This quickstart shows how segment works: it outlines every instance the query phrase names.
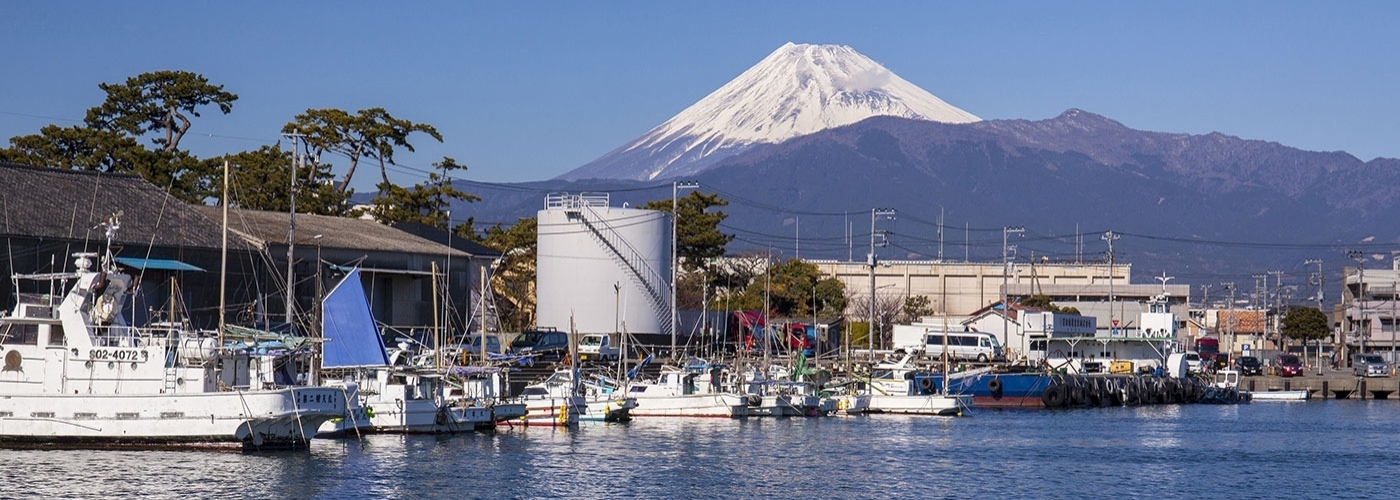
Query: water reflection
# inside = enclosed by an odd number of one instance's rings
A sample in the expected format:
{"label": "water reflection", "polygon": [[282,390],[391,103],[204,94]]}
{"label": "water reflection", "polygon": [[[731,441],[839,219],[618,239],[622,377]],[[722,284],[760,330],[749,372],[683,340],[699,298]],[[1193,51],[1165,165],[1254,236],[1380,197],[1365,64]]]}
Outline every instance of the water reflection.
{"label": "water reflection", "polygon": [[383,498],[424,497],[506,498],[601,498],[910,497],[1211,496],[1221,490],[1199,490],[1207,479],[1248,491],[1284,491],[1303,496],[1381,496],[1400,459],[1392,450],[1399,447],[1400,404],[1394,402],[1328,401],[1311,403],[1090,409],[1071,411],[976,411],[963,419],[880,416],[815,419],[639,419],[627,425],[585,425],[575,430],[534,428],[452,436],[373,436],[360,440],[317,440],[307,452],[270,454],[134,451],[0,451],[5,497],[296,498]]}

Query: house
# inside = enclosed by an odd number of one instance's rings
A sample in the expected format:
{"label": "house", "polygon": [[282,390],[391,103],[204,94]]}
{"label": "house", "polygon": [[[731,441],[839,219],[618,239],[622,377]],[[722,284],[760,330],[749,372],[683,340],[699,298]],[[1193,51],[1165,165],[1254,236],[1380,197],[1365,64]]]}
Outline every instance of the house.
{"label": "house", "polygon": [[[390,329],[421,335],[436,324],[448,326],[447,332],[460,332],[464,325],[478,317],[476,306],[482,271],[498,254],[478,246],[468,246],[459,241],[450,247],[368,219],[297,214],[293,272],[295,310],[313,314],[318,298],[338,282],[340,276],[354,268],[358,268],[376,320]],[[234,209],[229,212],[229,228],[242,242],[255,249],[247,258],[263,264],[257,281],[258,299],[250,305],[252,314],[276,322],[286,311],[284,295],[280,292],[286,279],[289,228],[291,220],[288,213]],[[205,206],[196,208],[210,218],[221,218],[222,208]],[[479,251],[479,256],[458,248]]]}

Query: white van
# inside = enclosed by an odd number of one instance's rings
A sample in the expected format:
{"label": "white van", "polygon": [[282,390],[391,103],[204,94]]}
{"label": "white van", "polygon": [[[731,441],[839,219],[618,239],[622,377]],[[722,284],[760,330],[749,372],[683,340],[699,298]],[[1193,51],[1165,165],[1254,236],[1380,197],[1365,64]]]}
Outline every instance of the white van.
{"label": "white van", "polygon": [[[951,358],[957,360],[972,360],[980,362],[999,361],[1005,361],[1005,351],[995,336],[986,332],[967,331],[963,332],[947,332],[946,345]],[[933,359],[939,359],[943,356],[945,343],[945,333],[941,331],[930,331],[925,334],[923,349],[926,356]]]}

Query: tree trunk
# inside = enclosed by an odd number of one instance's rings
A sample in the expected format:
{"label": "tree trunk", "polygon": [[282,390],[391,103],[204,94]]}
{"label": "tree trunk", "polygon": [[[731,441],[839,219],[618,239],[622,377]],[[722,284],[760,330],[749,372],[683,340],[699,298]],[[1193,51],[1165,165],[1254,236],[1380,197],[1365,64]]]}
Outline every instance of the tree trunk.
{"label": "tree trunk", "polygon": [[350,157],[350,164],[339,188],[339,193],[343,194],[347,192],[349,184],[356,170],[358,162],[363,146],[358,142]]}
{"label": "tree trunk", "polygon": [[165,152],[174,152],[183,136],[191,126],[191,122],[182,114],[172,107],[170,111],[174,117],[179,119],[181,123],[172,140],[170,137],[170,130],[167,128],[167,142]]}

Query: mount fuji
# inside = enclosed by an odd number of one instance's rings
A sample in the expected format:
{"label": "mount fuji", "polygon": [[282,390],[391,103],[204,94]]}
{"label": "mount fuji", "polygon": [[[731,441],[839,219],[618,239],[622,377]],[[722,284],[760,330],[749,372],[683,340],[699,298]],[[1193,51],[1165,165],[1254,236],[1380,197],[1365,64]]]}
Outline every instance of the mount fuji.
{"label": "mount fuji", "polygon": [[748,150],[757,145],[779,143],[793,138],[851,124],[879,115],[954,124],[981,121],[978,117],[949,104],[889,71],[883,66],[847,46],[787,43],[728,83],[639,138],[557,178],[561,180],[610,179],[647,181],[694,175],[707,170],[720,161]]}

